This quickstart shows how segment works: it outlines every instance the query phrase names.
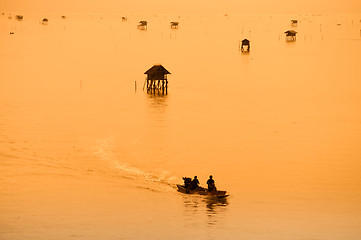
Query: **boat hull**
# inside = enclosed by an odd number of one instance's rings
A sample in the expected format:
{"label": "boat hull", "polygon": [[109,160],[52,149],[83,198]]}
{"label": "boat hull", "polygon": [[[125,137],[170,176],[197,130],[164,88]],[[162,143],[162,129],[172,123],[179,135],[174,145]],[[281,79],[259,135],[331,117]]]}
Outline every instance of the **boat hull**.
{"label": "boat hull", "polygon": [[188,189],[187,189],[182,185],[177,184],[178,191],[185,194],[195,194],[211,196],[222,197],[227,196],[226,193],[226,191],[215,191],[209,192],[206,188],[200,187],[197,188],[192,190]]}

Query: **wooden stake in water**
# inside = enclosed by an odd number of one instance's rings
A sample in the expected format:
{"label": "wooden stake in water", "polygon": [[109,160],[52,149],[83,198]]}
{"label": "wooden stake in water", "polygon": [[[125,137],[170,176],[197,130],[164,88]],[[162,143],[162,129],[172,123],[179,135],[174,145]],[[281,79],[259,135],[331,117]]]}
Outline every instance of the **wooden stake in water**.
{"label": "wooden stake in water", "polygon": [[135,80],[135,92],[137,89],[137,82]]}

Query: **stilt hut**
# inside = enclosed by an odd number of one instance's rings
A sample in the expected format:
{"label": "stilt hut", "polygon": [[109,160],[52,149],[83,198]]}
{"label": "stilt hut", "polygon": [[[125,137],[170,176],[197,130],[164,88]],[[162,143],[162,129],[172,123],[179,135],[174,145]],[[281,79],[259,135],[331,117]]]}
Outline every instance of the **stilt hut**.
{"label": "stilt hut", "polygon": [[241,51],[244,52],[249,52],[250,50],[250,41],[247,39],[245,39],[241,41]]}
{"label": "stilt hut", "polygon": [[146,30],[147,28],[147,21],[140,21],[138,25],[138,28],[141,30]]}
{"label": "stilt hut", "polygon": [[298,22],[298,20],[291,20],[291,26],[295,26],[293,27],[297,26]]}
{"label": "stilt hut", "polygon": [[122,17],[122,21],[125,22],[127,21],[127,17]]}
{"label": "stilt hut", "polygon": [[49,19],[45,18],[42,20],[42,24],[44,25],[47,25],[48,24],[48,20]]}
{"label": "stilt hut", "polygon": [[289,41],[295,41],[296,39],[296,34],[297,32],[293,30],[289,30],[283,33],[287,34],[286,35],[286,40]]}
{"label": "stilt hut", "polygon": [[167,93],[168,84],[167,75],[172,74],[161,65],[155,65],[148,70],[143,74],[147,74],[146,80],[146,84],[147,92],[149,93],[153,93],[158,92]]}
{"label": "stilt hut", "polygon": [[16,15],[15,19],[16,17],[16,20],[21,21],[23,20],[23,16],[21,15]]}
{"label": "stilt hut", "polygon": [[179,25],[179,22],[172,22],[170,23],[171,25],[172,30],[173,29],[177,29]]}

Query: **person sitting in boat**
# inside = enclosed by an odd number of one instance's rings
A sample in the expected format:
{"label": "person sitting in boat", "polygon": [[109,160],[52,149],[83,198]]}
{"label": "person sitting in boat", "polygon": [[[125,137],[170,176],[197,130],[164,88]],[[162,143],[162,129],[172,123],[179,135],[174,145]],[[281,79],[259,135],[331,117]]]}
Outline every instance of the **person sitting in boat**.
{"label": "person sitting in boat", "polygon": [[213,177],[214,176],[210,175],[208,181],[207,179],[208,190],[209,192],[216,191],[215,182],[213,179]]}
{"label": "person sitting in boat", "polygon": [[199,182],[197,178],[197,176],[195,176],[191,183],[191,189],[193,190],[199,187]]}
{"label": "person sitting in boat", "polygon": [[186,189],[190,189],[191,187],[192,179],[187,177],[183,177],[184,182],[184,186]]}

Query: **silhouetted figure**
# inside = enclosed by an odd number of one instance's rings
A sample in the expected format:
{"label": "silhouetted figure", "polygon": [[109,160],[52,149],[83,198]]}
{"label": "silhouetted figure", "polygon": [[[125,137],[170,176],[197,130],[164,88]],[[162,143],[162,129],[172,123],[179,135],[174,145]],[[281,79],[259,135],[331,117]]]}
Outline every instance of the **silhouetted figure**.
{"label": "silhouetted figure", "polygon": [[212,175],[210,175],[208,181],[207,179],[208,191],[211,192],[216,190],[215,184],[215,180],[214,182]]}
{"label": "silhouetted figure", "polygon": [[192,179],[187,177],[183,177],[184,183],[184,185],[186,189],[190,189],[191,188],[192,180]]}
{"label": "silhouetted figure", "polygon": [[199,180],[198,182],[197,176],[195,176],[191,183],[191,188],[192,190],[198,188],[199,186],[198,187],[199,183]]}

